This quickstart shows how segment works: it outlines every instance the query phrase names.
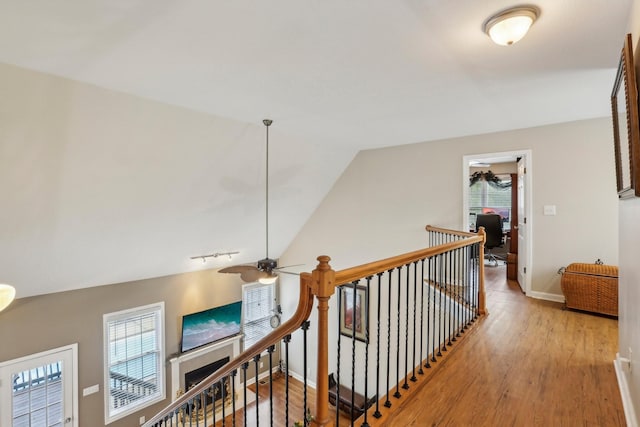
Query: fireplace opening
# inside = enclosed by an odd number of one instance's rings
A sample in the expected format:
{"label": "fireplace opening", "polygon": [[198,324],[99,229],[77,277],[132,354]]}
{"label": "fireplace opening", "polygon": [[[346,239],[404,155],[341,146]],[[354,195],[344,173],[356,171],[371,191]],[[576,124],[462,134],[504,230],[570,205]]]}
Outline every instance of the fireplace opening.
{"label": "fireplace opening", "polygon": [[[185,390],[189,390],[230,361],[230,357],[226,357],[186,373],[184,377],[185,381]],[[212,392],[205,393],[206,397],[206,401],[205,405],[208,406],[212,404],[212,402],[216,402],[216,406],[222,403],[222,399],[223,395],[222,390],[222,380],[213,385]],[[230,397],[229,380],[224,382],[224,394],[225,400]]]}

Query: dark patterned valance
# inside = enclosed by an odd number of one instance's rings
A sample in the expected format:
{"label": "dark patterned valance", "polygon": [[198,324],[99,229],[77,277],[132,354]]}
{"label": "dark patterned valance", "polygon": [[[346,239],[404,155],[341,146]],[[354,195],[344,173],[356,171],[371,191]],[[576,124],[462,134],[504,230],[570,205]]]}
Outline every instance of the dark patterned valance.
{"label": "dark patterned valance", "polygon": [[480,171],[476,172],[471,175],[470,180],[470,186],[481,180],[485,180],[488,184],[495,188],[502,189],[510,188],[512,184],[510,179],[508,182],[503,182],[499,177],[489,170],[488,172]]}

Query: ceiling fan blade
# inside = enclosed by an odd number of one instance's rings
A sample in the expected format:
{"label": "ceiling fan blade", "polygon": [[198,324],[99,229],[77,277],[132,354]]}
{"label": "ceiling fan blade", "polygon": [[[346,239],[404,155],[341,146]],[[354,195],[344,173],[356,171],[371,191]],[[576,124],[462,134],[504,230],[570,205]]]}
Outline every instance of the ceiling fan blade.
{"label": "ceiling fan blade", "polygon": [[[274,268],[274,270],[278,270],[279,271],[283,269],[288,268],[300,266],[306,265],[304,264],[296,264],[294,265],[290,265],[278,267]],[[298,273],[294,273],[292,274],[296,274]]]}
{"label": "ceiling fan blade", "polygon": [[235,265],[237,266],[232,266],[220,269],[219,272],[224,273],[242,273],[249,270],[257,270],[256,266],[254,265]]}
{"label": "ceiling fan blade", "polygon": [[246,270],[242,272],[240,276],[243,281],[248,282],[253,282],[257,281],[262,278],[272,277],[276,275],[274,275],[267,272],[261,271],[256,268],[252,270]]}
{"label": "ceiling fan blade", "polygon": [[278,270],[278,273],[288,274],[291,275],[300,276],[301,273],[291,272],[282,270]]}

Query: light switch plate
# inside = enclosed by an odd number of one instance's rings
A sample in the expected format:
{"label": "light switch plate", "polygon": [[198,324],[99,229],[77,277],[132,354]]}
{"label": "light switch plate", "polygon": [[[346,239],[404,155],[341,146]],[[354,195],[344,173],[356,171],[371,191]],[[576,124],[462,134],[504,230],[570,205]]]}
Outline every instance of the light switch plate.
{"label": "light switch plate", "polygon": [[99,390],[99,384],[97,384],[83,389],[83,396],[87,396],[98,392]]}
{"label": "light switch plate", "polygon": [[556,206],[554,205],[544,205],[544,215],[556,215]]}

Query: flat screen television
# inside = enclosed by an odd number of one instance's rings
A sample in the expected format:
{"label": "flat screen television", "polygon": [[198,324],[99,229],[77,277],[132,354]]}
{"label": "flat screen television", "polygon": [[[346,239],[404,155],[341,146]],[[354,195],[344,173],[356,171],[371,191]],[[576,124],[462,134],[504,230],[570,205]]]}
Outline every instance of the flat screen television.
{"label": "flat screen television", "polygon": [[182,319],[181,348],[181,352],[185,352],[231,336],[239,334],[241,330],[241,315],[242,301],[190,314],[184,315]]}

